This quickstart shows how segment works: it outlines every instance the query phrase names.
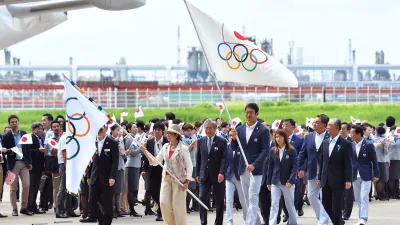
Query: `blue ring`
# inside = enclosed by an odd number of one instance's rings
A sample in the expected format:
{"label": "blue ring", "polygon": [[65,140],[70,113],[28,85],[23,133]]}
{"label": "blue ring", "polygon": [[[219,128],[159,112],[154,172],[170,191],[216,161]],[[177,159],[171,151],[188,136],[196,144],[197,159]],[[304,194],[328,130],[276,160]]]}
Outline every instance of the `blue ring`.
{"label": "blue ring", "polygon": [[[83,116],[75,118],[71,117],[67,114],[65,115],[69,118],[67,119],[74,120],[79,120],[84,119],[82,118],[86,115],[84,111],[83,113]],[[66,102],[66,106],[67,104],[70,100],[77,100],[77,101],[79,100],[75,97],[71,97],[67,99]]]}
{"label": "blue ring", "polygon": [[[231,58],[233,54],[232,55],[232,50],[231,46],[227,43],[225,42],[221,42],[218,46],[217,48],[218,50],[219,57],[223,60],[230,60],[230,58]],[[223,45],[223,44],[229,47],[230,51],[231,54],[230,54],[229,58],[225,58],[222,56],[221,55],[220,50],[220,46]]]}

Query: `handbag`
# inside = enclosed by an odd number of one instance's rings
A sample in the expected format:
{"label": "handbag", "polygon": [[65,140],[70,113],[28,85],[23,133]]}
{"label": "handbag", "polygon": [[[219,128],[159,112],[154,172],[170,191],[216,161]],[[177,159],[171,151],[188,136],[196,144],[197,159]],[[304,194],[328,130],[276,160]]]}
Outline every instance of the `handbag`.
{"label": "handbag", "polygon": [[59,173],[59,168],[58,157],[56,156],[45,156],[45,172],[48,173]]}

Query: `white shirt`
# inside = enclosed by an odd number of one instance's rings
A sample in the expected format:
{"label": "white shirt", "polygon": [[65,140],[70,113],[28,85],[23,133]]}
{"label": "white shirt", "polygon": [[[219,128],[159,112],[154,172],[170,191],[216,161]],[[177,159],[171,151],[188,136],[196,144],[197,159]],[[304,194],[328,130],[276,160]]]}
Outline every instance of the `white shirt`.
{"label": "white shirt", "polygon": [[98,140],[98,155],[100,158],[101,152],[104,144],[105,138],[106,140],[106,135],[103,139],[104,140]]}
{"label": "white shirt", "polygon": [[282,160],[283,155],[285,148],[285,146],[282,147],[284,148],[279,148],[279,156],[281,162]]}
{"label": "white shirt", "polygon": [[288,137],[289,141],[290,143],[293,136],[293,134],[292,134]]}
{"label": "white shirt", "polygon": [[317,152],[320,147],[323,141],[327,131],[322,132],[324,133],[318,134],[316,131],[315,136],[315,141],[316,151],[317,149]]}
{"label": "white shirt", "polygon": [[340,135],[338,134],[337,136],[332,139],[333,138],[330,138],[329,147],[329,156],[331,156],[331,154],[335,145],[336,145],[336,143]]}
{"label": "white shirt", "polygon": [[62,150],[65,150],[66,152],[66,137],[68,136],[63,134],[60,138],[58,144],[57,154],[58,158],[58,164],[63,164],[64,162],[63,156],[62,154]]}
{"label": "white shirt", "polygon": [[155,137],[154,153],[154,157],[155,155],[156,157],[161,150],[163,146],[162,145],[163,141],[163,137],[161,137],[157,142]]}
{"label": "white shirt", "polygon": [[[358,143],[356,143],[356,154],[357,158],[358,158],[360,151],[364,138]],[[357,169],[357,177],[360,177],[359,171]]]}
{"label": "white shirt", "polygon": [[256,125],[257,125],[258,122],[257,122],[251,126],[248,126],[247,122],[246,125],[246,142],[248,143],[251,136],[254,130]]}

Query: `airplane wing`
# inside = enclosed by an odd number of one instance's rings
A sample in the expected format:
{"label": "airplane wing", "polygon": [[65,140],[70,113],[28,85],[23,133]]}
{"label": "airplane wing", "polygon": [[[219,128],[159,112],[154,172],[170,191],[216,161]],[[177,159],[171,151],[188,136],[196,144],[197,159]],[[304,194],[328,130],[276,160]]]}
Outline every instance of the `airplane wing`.
{"label": "airplane wing", "polygon": [[7,5],[8,12],[14,17],[19,18],[23,18],[28,17],[45,14],[47,13],[64,12],[81,9],[90,8],[94,6],[86,0],[65,0],[60,2],[53,1],[49,1],[37,3],[25,4],[15,4]]}

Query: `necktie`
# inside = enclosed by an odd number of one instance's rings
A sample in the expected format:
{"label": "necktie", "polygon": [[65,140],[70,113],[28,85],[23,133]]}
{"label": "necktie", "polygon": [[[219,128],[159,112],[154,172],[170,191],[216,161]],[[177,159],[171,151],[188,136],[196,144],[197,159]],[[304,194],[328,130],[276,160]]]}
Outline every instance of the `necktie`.
{"label": "necktie", "polygon": [[210,153],[211,149],[211,143],[212,145],[211,141],[212,143],[211,138],[208,138],[208,146],[207,144],[208,149],[208,153]]}

